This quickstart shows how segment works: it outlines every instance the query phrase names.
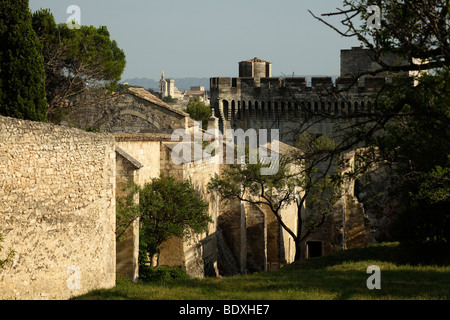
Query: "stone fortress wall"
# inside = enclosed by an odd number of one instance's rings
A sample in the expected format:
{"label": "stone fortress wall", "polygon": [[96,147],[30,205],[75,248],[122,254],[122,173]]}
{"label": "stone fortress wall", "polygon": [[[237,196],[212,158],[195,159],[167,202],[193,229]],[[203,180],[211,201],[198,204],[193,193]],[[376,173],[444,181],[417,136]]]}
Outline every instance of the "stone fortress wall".
{"label": "stone fortress wall", "polygon": [[0,232],[4,237],[0,259],[12,248],[15,252],[12,263],[0,271],[0,299],[66,299],[94,289],[114,287],[116,274],[115,215],[115,143],[113,135],[88,133],[83,131],[42,123],[14,119],[0,116]]}
{"label": "stone fortress wall", "polygon": [[[373,76],[367,74],[376,70],[381,67],[370,58],[368,50],[358,47],[341,51],[341,76],[334,81],[331,77],[312,77],[310,85],[305,77],[272,77],[272,63],[257,58],[239,63],[239,77],[235,78],[225,77],[215,77],[210,79],[211,101],[211,106],[213,113],[220,121],[220,130],[241,128],[245,130],[249,128],[257,129],[280,129],[281,142],[292,143],[292,132],[304,122],[312,124],[309,130],[333,136],[333,126],[343,115],[362,115],[373,111],[371,104],[375,93],[387,81],[391,81],[397,77],[408,77],[408,73],[401,73],[396,75],[384,73]],[[386,55],[385,59],[386,63],[395,64],[402,64],[401,59],[397,59],[391,55]],[[316,123],[316,115],[330,115],[328,119],[321,118],[320,123]]]}
{"label": "stone fortress wall", "polygon": [[[173,238],[163,245],[160,257],[160,265],[183,267],[191,276],[199,277],[276,269],[282,265],[293,261],[293,244],[268,210],[242,203],[232,203],[227,207],[213,195],[207,194],[206,187],[211,177],[221,173],[223,165],[190,162],[176,166],[170,159],[170,153],[176,143],[171,141],[170,134],[176,129],[190,130],[193,122],[186,113],[169,106],[145,90],[129,89],[96,104],[90,103],[89,97],[82,98],[78,106],[65,124],[83,128],[94,128],[114,134],[99,134],[47,124],[0,117],[0,232],[5,238],[0,260],[10,247],[16,251],[12,264],[0,271],[0,299],[65,299],[94,289],[114,287],[116,271],[134,280],[138,277],[137,259],[138,249],[138,223],[134,224],[123,241],[115,241],[115,199],[122,194],[121,188],[130,180],[141,185],[163,174],[173,174],[179,179],[188,179],[197,191],[209,204],[209,214],[213,220],[207,232],[187,241]],[[211,105],[218,119],[214,126],[222,130],[229,128],[280,129],[282,141],[289,141],[289,127],[298,125],[297,119],[312,119],[315,112],[326,110],[337,116],[366,110],[369,106],[370,96],[386,77],[362,77],[342,100],[332,99],[329,93],[355,82],[354,75],[341,76],[334,85],[331,78],[313,78],[309,87],[305,78],[271,78],[272,63],[258,59],[240,62],[240,78],[211,78]],[[305,257],[310,257],[316,243],[321,243],[321,253],[327,254],[342,242],[339,236],[357,230],[347,242],[346,248],[368,242],[363,210],[351,194],[339,207],[354,207],[343,217],[347,225],[335,217],[323,230],[312,237],[310,246],[305,242]],[[332,130],[332,122],[322,121],[311,129],[325,134]],[[295,208],[288,208],[284,214],[291,228],[296,225]],[[348,65],[361,54],[361,49],[352,48],[349,58],[342,59],[344,65]],[[355,225],[349,225],[351,215],[355,215]]]}

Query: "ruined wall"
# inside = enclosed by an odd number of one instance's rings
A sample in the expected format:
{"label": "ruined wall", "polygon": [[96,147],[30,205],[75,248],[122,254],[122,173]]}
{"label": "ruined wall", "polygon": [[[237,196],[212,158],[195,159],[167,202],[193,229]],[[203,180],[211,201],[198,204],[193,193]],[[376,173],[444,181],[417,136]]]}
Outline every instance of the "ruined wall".
{"label": "ruined wall", "polygon": [[0,117],[0,231],[4,236],[4,251],[10,248],[16,251],[12,263],[0,272],[0,299],[65,299],[94,289],[114,287],[115,283],[115,155],[114,137],[106,134],[96,134],[47,124]]}

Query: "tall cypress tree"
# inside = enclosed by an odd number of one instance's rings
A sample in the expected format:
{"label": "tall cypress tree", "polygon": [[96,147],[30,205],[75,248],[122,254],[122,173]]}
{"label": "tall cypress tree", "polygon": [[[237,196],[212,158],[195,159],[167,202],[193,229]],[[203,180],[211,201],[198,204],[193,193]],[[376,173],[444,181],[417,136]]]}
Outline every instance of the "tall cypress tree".
{"label": "tall cypress tree", "polygon": [[37,121],[46,121],[46,115],[48,107],[45,96],[45,77],[44,64],[42,52],[42,47],[36,34],[32,27],[32,23],[28,0],[0,0],[0,42],[1,46],[0,53],[0,114],[6,116]]}

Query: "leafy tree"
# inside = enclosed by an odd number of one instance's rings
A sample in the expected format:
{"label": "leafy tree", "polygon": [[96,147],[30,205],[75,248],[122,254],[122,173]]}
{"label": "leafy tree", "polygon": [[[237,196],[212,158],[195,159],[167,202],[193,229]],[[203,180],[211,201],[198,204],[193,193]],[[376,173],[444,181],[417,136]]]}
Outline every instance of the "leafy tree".
{"label": "leafy tree", "polygon": [[129,88],[143,88],[142,86],[132,85],[128,84],[120,83],[116,86],[115,92],[119,92],[125,90]]}
{"label": "leafy tree", "polygon": [[145,263],[148,255],[152,258],[152,265],[157,267],[158,263],[160,245],[172,237],[179,237],[185,239],[189,239],[193,233],[198,233],[205,232],[211,220],[207,213],[208,204],[202,200],[187,180],[179,182],[170,176],[162,176],[143,186],[139,192],[139,202],[141,229],[140,230],[140,263]]}
{"label": "leafy tree", "polygon": [[140,218],[140,212],[138,204],[137,206],[139,194],[141,188],[132,181],[129,181],[126,186],[122,189],[124,195],[116,197],[116,240],[120,240],[121,238],[133,223]]}
{"label": "leafy tree", "polygon": [[118,46],[117,41],[111,40],[107,27],[103,26],[96,28],[92,26],[82,26],[78,29],[70,29],[66,23],[56,24],[53,16],[48,9],[41,9],[32,14],[33,27],[36,32],[43,47],[44,63],[45,67],[47,100],[49,101],[49,108],[48,113],[50,117],[57,117],[60,110],[61,103],[66,99],[72,98],[86,89],[97,87],[105,88],[111,92],[114,90],[123,72],[126,62],[124,52]]}
{"label": "leafy tree", "polygon": [[186,109],[186,111],[191,117],[192,118],[197,121],[201,121],[203,129],[207,130],[208,120],[212,114],[210,107],[206,106],[203,102],[202,103],[199,97],[195,97],[188,105]]}
{"label": "leafy tree", "polygon": [[177,100],[179,100],[174,98],[170,95],[167,96],[162,98],[162,102],[163,101],[167,103],[173,103],[177,101]]}
{"label": "leafy tree", "polygon": [[[261,170],[265,165],[258,158],[258,163],[254,164],[249,163],[249,153],[247,149],[245,164],[236,164],[225,167],[221,176],[212,178],[208,186],[209,192],[217,192],[223,201],[234,199],[268,208],[272,212],[283,229],[291,236],[295,243],[295,260],[299,260],[301,256],[301,245],[308,236],[325,223],[326,217],[333,211],[333,206],[340,198],[340,187],[342,180],[339,174],[331,175],[331,168],[332,160],[327,157],[329,150],[334,147],[333,142],[325,136],[318,137],[308,134],[304,134],[299,139],[297,145],[298,149],[287,153],[280,158],[278,171],[272,175],[262,175]],[[295,202],[297,209],[297,226],[298,233],[296,233],[283,221],[282,210]]]}
{"label": "leafy tree", "polygon": [[0,3],[0,41],[1,45],[0,56],[0,114],[6,116],[37,121],[46,121],[47,103],[45,96],[45,81],[44,64],[42,54],[42,48],[37,36],[32,27],[31,14],[28,8],[28,0],[20,0],[14,1],[2,0]]}
{"label": "leafy tree", "polygon": [[[360,145],[366,146],[366,152],[362,153],[358,170],[362,172],[373,165],[389,165],[397,177],[396,190],[400,204],[396,209],[396,219],[394,225],[394,232],[400,241],[407,243],[448,243],[450,236],[449,185],[450,160],[450,99],[449,73],[450,63],[449,11],[450,5],[448,0],[422,0],[402,1],[380,0],[373,1],[363,0],[345,0],[343,9],[317,17],[313,14],[317,19],[331,27],[344,37],[356,37],[371,53],[372,60],[380,66],[378,70],[369,72],[369,75],[376,75],[384,71],[395,72],[401,71],[414,72],[429,71],[428,75],[415,76],[419,84],[413,87],[410,82],[398,81],[386,85],[374,95],[374,111],[363,120],[352,117],[353,123],[345,132],[338,147],[334,152],[341,152]],[[370,29],[366,23],[372,13],[366,12],[370,5],[376,5],[382,10],[381,29]],[[387,53],[394,53],[405,61],[401,64],[389,64],[382,57]],[[340,28],[327,22],[326,17],[342,17]]]}
{"label": "leafy tree", "polygon": [[[444,67],[449,65],[450,53],[450,39],[448,31],[449,25],[449,0],[419,0],[403,1],[381,0],[344,0],[342,8],[335,12],[322,14],[322,18],[316,16],[312,13],[314,17],[332,28],[344,37],[358,39],[363,45],[371,50],[373,59],[380,65],[380,69],[374,72],[374,74],[385,71],[421,71]],[[373,14],[367,11],[371,5],[377,5],[381,12],[381,29],[370,28],[367,22]],[[400,65],[390,64],[383,60],[383,54],[387,52],[394,53],[405,58],[406,63]],[[340,27],[327,22],[325,17],[331,16],[342,18]]]}
{"label": "leafy tree", "polygon": [[386,124],[384,134],[374,137],[372,145],[375,146],[380,157],[378,161],[388,162],[397,176],[398,183],[394,186],[401,203],[397,211],[397,217],[394,229],[398,239],[404,242],[424,243],[445,242],[450,239],[450,213],[448,209],[450,205],[450,69],[446,67],[432,76],[426,76],[422,77],[418,86],[413,88],[405,88],[389,95],[390,99],[383,101],[384,104],[402,106],[402,113],[405,117],[396,117]]}

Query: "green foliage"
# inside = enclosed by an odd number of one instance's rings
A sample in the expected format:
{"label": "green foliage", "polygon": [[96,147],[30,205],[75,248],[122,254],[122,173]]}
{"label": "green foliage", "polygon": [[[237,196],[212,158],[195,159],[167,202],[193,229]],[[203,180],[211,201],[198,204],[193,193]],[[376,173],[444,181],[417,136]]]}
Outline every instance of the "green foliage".
{"label": "green foliage", "polygon": [[87,127],[83,129],[85,130],[83,131],[95,133],[99,133],[103,132],[101,130],[94,127]]}
{"label": "green foliage", "polygon": [[137,200],[138,194],[140,189],[138,185],[130,181],[124,188],[122,191],[126,194],[125,195],[116,197],[116,239],[119,241],[126,231],[132,224],[137,219],[139,218],[140,214],[139,206],[137,204]]}
{"label": "green foliage", "polygon": [[[332,15],[340,17],[343,29],[335,28],[341,35],[348,37],[354,37],[366,47],[371,49],[377,59],[387,52],[394,52],[406,59],[407,65],[392,65],[381,63],[382,67],[391,71],[428,70],[448,66],[450,55],[447,49],[450,45],[450,40],[448,36],[448,24],[450,16],[449,4],[447,0],[421,0],[405,1],[379,0],[343,0],[343,6],[345,7]],[[381,26],[380,30],[368,28],[367,21],[373,15],[366,10],[372,5],[377,5],[381,11]]]}
{"label": "green foliage", "polygon": [[101,87],[113,92],[123,72],[126,62],[124,52],[118,46],[117,41],[111,40],[107,27],[103,26],[96,28],[92,26],[83,26],[79,29],[70,29],[66,23],[56,24],[53,16],[48,9],[41,9],[32,14],[33,27],[42,43],[45,67],[47,100],[49,101],[49,116],[58,117],[61,102],[74,96],[87,88]]}
{"label": "green foliage", "polygon": [[139,271],[139,281],[144,282],[166,282],[176,280],[181,280],[188,279],[188,275],[187,275],[186,271],[180,268],[173,268],[161,266],[159,267],[153,268],[147,265],[141,265]]}
{"label": "green foliage", "polygon": [[31,15],[28,6],[28,0],[9,1],[3,0],[0,3],[0,41],[1,45],[0,56],[0,114],[6,116],[36,121],[46,121],[48,107],[45,92],[45,80],[44,63],[42,53],[42,47],[35,32],[32,27]]}
{"label": "green foliage", "polygon": [[173,98],[170,94],[169,96],[161,98],[163,99],[161,100],[167,103],[173,103],[177,101],[178,99]]}
{"label": "green foliage", "polygon": [[205,131],[207,129],[208,121],[212,114],[210,107],[205,105],[204,103],[200,101],[200,98],[196,97],[188,104],[188,105],[185,111],[186,112],[191,116],[194,120],[202,122],[202,126]]}
{"label": "green foliage", "polygon": [[[10,249],[7,254],[5,258],[4,259],[0,259],[0,270],[2,269],[8,264],[12,262],[12,258],[14,257],[15,253],[16,252],[12,249]],[[2,252],[3,248],[1,245],[1,244],[3,241],[3,236],[4,235],[0,234],[0,253]]]}
{"label": "green foliage", "polygon": [[417,87],[392,87],[387,99],[379,101],[386,110],[397,108],[401,110],[398,116],[392,118],[386,126],[384,133],[374,138],[372,142],[377,148],[381,156],[381,160],[389,162],[397,176],[398,183],[395,187],[400,201],[393,233],[397,235],[401,241],[418,243],[435,242],[448,242],[450,238],[450,186],[449,178],[450,166],[450,68],[443,68],[434,74],[422,77]]}
{"label": "green foliage", "polygon": [[147,255],[152,256],[159,252],[159,246],[171,237],[179,237],[188,240],[193,233],[198,233],[205,232],[211,220],[207,213],[208,204],[203,201],[187,180],[179,183],[174,177],[168,176],[162,176],[143,186],[139,191],[139,208],[141,221],[140,238],[140,263],[146,264]]}
{"label": "green foliage", "polygon": [[[390,188],[396,196],[396,202],[394,210],[395,220],[391,234],[396,236],[395,240],[405,243],[423,244],[432,243],[448,243],[450,238],[450,185],[449,181],[450,131],[450,45],[449,30],[450,6],[448,0],[421,0],[393,2],[389,0],[343,0],[344,8],[324,16],[340,17],[344,30],[332,26],[337,32],[346,37],[355,37],[369,50],[371,58],[381,66],[373,75],[386,71],[393,73],[429,71],[429,75],[414,78],[420,82],[417,86],[412,86],[410,82],[395,78],[392,84],[386,84],[381,91],[374,93],[374,112],[369,117],[352,125],[342,144],[341,150],[347,150],[363,145],[370,147],[362,154],[357,171],[364,172],[380,165],[390,167],[392,171],[391,180],[396,182]],[[371,5],[377,5],[382,13],[380,30],[368,28],[367,21],[371,15],[366,9]],[[384,59],[390,52],[404,58],[401,63]]]}
{"label": "green foliage", "polygon": [[[74,299],[107,300],[127,299],[132,300],[252,300],[256,301],[273,300],[375,300],[449,300],[448,284],[450,280],[450,267],[419,263],[409,264],[408,256],[417,259],[428,252],[421,250],[417,252],[416,248],[403,248],[397,243],[387,243],[366,247],[339,251],[327,256],[304,260],[274,271],[220,278],[188,279],[173,280],[169,282],[151,282],[143,284],[121,283],[114,288],[106,290],[97,290]],[[378,265],[381,270],[381,290],[369,290],[365,284],[369,276],[366,271],[370,265]],[[178,308],[174,313],[178,313]]]}
{"label": "green foliage", "polygon": [[[280,156],[277,172],[271,175],[261,175],[261,168],[267,165],[261,163],[259,157],[256,164],[249,163],[250,151],[247,147],[245,164],[235,164],[224,168],[221,177],[213,177],[208,185],[208,191],[213,192],[218,192],[223,200],[235,199],[267,207],[275,216],[282,227],[293,239],[296,244],[296,259],[300,259],[300,244],[309,234],[313,232],[323,224],[328,214],[332,212],[333,205],[338,201],[341,196],[340,189],[343,179],[338,172],[332,175],[330,169],[332,159],[327,158],[327,153],[334,148],[334,142],[326,136],[317,137],[309,134],[303,134],[298,139],[297,148]],[[302,230],[298,234],[286,225],[281,216],[281,210],[294,203],[297,207],[298,226],[296,230]]]}
{"label": "green foliage", "polygon": [[178,237],[188,240],[193,234],[207,231],[208,224],[212,221],[207,212],[208,204],[200,197],[187,180],[180,182],[169,176],[164,176],[155,179],[141,187],[132,182],[128,183],[124,188],[124,196],[116,198],[116,239],[119,239],[136,219],[140,220],[139,257],[139,264],[144,269],[152,262],[148,260],[159,253],[159,246],[171,237]]}
{"label": "green foliage", "polygon": [[125,90],[129,88],[143,88],[142,86],[132,85],[120,83],[116,86],[115,92],[119,92]]}

